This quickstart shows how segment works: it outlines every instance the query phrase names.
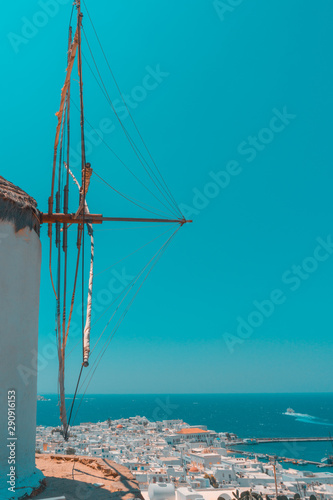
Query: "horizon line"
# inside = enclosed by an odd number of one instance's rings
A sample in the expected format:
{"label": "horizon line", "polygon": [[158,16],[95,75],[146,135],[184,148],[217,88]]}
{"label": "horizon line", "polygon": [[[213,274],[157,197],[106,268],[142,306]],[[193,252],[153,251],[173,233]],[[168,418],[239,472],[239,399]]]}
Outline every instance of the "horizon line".
{"label": "horizon line", "polygon": [[[231,392],[226,392],[218,393],[220,392],[204,393],[203,392],[197,393],[173,393],[169,392],[157,393],[91,393],[85,394],[77,393],[77,396],[142,396],[190,396],[213,395],[265,395],[298,395],[305,394],[309,395],[314,394],[333,394],[333,391],[316,391],[306,392],[300,391],[302,392],[255,392],[251,393]],[[58,393],[48,392],[41,392],[37,394],[39,395],[58,396]],[[67,393],[66,396],[74,395],[74,393]]]}

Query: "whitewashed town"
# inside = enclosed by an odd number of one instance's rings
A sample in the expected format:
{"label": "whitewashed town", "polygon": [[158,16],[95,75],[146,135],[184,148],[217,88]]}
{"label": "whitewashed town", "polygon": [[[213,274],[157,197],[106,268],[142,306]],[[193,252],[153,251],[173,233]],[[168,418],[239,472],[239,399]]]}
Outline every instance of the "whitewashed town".
{"label": "whitewashed town", "polygon": [[238,456],[226,449],[226,444],[238,437],[232,434],[209,430],[203,425],[190,426],[181,420],[150,421],[145,417],[136,416],[131,418],[94,423],[84,423],[71,427],[68,441],[64,441],[60,428],[37,426],[36,451],[43,454],[64,454],[103,458],[106,462],[110,460],[128,468],[136,479],[145,500],[230,500],[236,498],[246,498],[245,492],[249,493],[248,498],[258,499],[262,498],[325,499],[333,499],[333,474],[325,471],[314,472],[285,468],[273,458],[263,461],[262,456]]}

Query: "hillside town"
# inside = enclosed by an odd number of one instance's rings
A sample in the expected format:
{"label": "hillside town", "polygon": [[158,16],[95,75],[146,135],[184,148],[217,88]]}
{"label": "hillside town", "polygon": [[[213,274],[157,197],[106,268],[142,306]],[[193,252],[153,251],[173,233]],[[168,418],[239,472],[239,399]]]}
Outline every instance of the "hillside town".
{"label": "hillside town", "polygon": [[146,417],[137,417],[94,423],[84,423],[71,427],[68,441],[64,440],[60,428],[37,426],[36,452],[46,454],[63,454],[102,458],[106,463],[110,460],[128,468],[139,483],[140,489],[145,500],[230,500],[235,498],[274,498],[279,497],[283,498],[320,500],[333,499],[333,474],[325,471],[315,472],[286,469],[273,459],[269,461],[256,457],[240,457],[228,451],[226,445],[238,437],[232,434],[212,431],[201,425],[191,426],[180,420],[149,421]]}

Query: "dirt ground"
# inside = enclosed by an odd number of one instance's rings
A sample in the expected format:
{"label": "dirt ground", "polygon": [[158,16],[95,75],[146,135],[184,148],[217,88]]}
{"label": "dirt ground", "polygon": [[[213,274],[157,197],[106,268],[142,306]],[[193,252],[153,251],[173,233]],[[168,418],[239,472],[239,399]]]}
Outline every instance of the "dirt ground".
{"label": "dirt ground", "polygon": [[[36,467],[41,470],[45,477],[44,486],[30,497],[39,500],[46,499],[54,497],[65,496],[66,500],[96,500],[119,499],[124,500],[135,499],[139,499],[143,500],[138,484],[128,469],[107,459],[84,457],[61,455],[52,455],[36,454]],[[102,487],[97,485],[102,483]]]}

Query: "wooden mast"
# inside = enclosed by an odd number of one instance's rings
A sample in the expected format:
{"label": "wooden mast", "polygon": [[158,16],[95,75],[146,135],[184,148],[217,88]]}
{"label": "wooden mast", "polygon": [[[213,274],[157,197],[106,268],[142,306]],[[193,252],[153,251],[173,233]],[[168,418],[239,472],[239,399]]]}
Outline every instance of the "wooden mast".
{"label": "wooden mast", "polygon": [[81,4],[80,0],[77,0],[77,18],[78,40],[78,70],[79,76],[80,98],[80,114],[81,136],[81,166],[82,176],[84,175],[85,165],[86,167],[85,148],[84,125],[84,114],[83,91],[82,66],[82,58],[81,39],[82,21]]}
{"label": "wooden mast", "polygon": [[[63,344],[66,345],[66,305],[67,283],[67,266],[68,232],[67,223],[63,221],[63,241],[64,263],[64,282],[63,309],[62,332]],[[69,167],[70,155],[70,81],[67,92],[67,153],[66,158],[67,164]],[[63,210],[64,214],[68,214],[69,196],[69,170],[67,167],[66,178],[66,183],[64,189],[64,193]],[[72,43],[72,28],[70,25],[69,29],[68,48],[68,64],[70,59],[70,54]]]}
{"label": "wooden mast", "polygon": [[78,70],[79,78],[80,100],[80,117],[81,139],[81,176],[82,180],[81,185],[81,189],[79,205],[79,209],[82,213],[82,223],[79,224],[78,229],[78,236],[77,241],[78,249],[81,244],[82,235],[84,236],[83,231],[84,231],[85,201],[86,190],[85,179],[86,159],[85,148],[84,125],[84,114],[83,91],[82,64],[81,32],[82,28],[82,18],[83,16],[81,12],[81,0],[76,0],[77,14],[78,47]]}

